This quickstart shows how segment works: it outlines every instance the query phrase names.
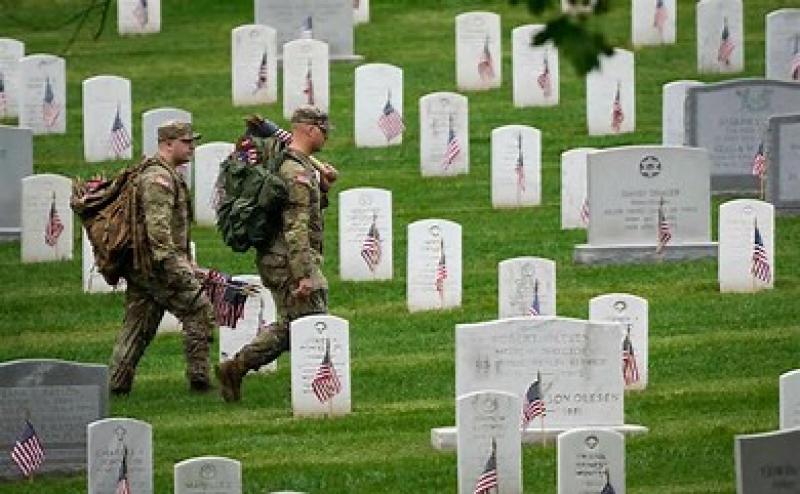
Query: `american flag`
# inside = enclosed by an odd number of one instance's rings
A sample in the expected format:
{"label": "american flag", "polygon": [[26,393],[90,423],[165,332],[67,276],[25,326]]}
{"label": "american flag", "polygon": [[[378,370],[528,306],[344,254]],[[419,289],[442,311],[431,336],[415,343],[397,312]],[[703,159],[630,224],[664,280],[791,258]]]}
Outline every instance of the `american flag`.
{"label": "american flag", "polygon": [[5,88],[4,72],[0,72],[0,118],[6,114],[7,106],[7,96]]}
{"label": "american flag", "polygon": [[135,5],[133,11],[134,17],[140,25],[142,27],[146,26],[149,20],[148,9],[148,0],[138,0]]}
{"label": "american flag", "polygon": [[653,23],[653,27],[657,29],[660,34],[663,35],[663,31],[668,17],[668,13],[666,8],[664,4],[664,0],[656,0],[656,5],[654,15]]}
{"label": "american flag", "polygon": [[481,474],[478,478],[476,482],[473,494],[489,494],[492,489],[498,489],[498,483],[497,461],[496,442],[495,438],[492,438],[491,452],[489,457]]}
{"label": "american flag", "polygon": [[518,135],[518,154],[514,169],[516,177],[516,183],[518,192],[525,192],[526,188],[525,179],[524,162],[522,150],[522,137],[521,132]]}
{"label": "american flag", "polygon": [[300,37],[302,39],[313,39],[313,30],[312,26],[313,26],[312,16],[308,15],[303,22],[302,26],[301,24]]}
{"label": "american flag", "polygon": [[537,372],[537,378],[529,386],[526,392],[522,413],[522,428],[525,429],[530,422],[535,418],[540,416],[542,417],[546,416],[546,409],[541,392],[541,379],[540,372]]}
{"label": "american flag", "polygon": [[590,216],[590,212],[589,207],[588,198],[584,198],[584,199],[581,205],[580,212],[580,218],[581,222],[585,225],[589,225]]}
{"label": "american flag", "polygon": [[379,232],[376,225],[377,215],[373,215],[373,219],[366,236],[363,240],[360,253],[371,272],[374,272],[381,260],[382,255],[381,240]]}
{"label": "american flag", "polygon": [[734,42],[732,41],[728,25],[727,19],[725,17],[718,51],[717,61],[725,65],[730,65],[730,58],[735,46]]}
{"label": "american flag", "polygon": [[304,79],[304,83],[303,94],[306,95],[306,103],[310,105],[314,105],[315,103],[314,88],[313,81],[312,64],[311,60],[309,60],[306,74]]}
{"label": "american flag", "polygon": [[391,103],[391,92],[388,92],[386,102],[377,121],[377,125],[384,134],[388,142],[389,141],[402,134],[405,129],[403,118]]}
{"label": "american flag", "polygon": [[64,226],[56,209],[55,193],[54,192],[51,202],[51,207],[48,214],[48,218],[45,226],[44,235],[44,240],[47,245],[52,247],[56,245],[60,236],[64,230]]}
{"label": "american flag", "polygon": [[616,494],[616,492],[610,482],[610,474],[607,468],[605,472],[606,478],[606,483],[602,490],[601,490],[600,494]]}
{"label": "american flag", "polygon": [[534,289],[533,298],[531,303],[528,309],[528,316],[537,316],[541,314],[539,296],[539,284],[538,279],[534,279]]}
{"label": "american flag", "polygon": [[612,112],[611,127],[614,132],[620,132],[622,124],[624,120],[624,114],[623,109],[621,103],[621,86],[618,82],[612,106]]}
{"label": "american flag", "polygon": [[771,280],[771,269],[765,246],[758,226],[755,223],[754,230],[754,238],[752,259],[751,266],[751,274],[757,279],[765,283],[769,283]]}
{"label": "american flag", "polygon": [[258,69],[257,78],[255,86],[255,93],[267,87],[268,81],[268,55],[266,49],[263,53]]}
{"label": "american flag", "polygon": [[640,378],[638,367],[632,343],[630,337],[630,325],[628,325],[627,332],[623,342],[622,351],[622,368],[625,385],[630,385],[634,383],[639,382]]}
{"label": "american flag", "polygon": [[790,63],[790,75],[792,80],[800,80],[800,33],[795,36],[795,44],[794,53]]}
{"label": "american flag", "polygon": [[38,437],[30,421],[26,419],[24,428],[21,434],[17,439],[10,453],[11,458],[17,466],[24,476],[28,477],[40,467],[45,457],[45,453]]}
{"label": "american flag", "polygon": [[548,56],[546,52],[543,61],[543,66],[542,71],[537,78],[537,82],[538,86],[542,89],[544,97],[549,98],[552,92],[552,83],[549,65]]}
{"label": "american flag", "polygon": [[763,179],[767,169],[767,162],[764,151],[764,146],[762,141],[753,157],[752,165],[751,169],[752,175],[757,176]]}
{"label": "american flag", "polygon": [[55,102],[55,98],[51,82],[48,76],[45,81],[45,84],[42,110],[43,120],[46,127],[51,127],[55,124],[60,112],[59,105]]}
{"label": "american flag", "polygon": [[119,471],[116,489],[114,494],[131,494],[130,482],[128,476],[128,469],[127,464],[128,450],[125,445],[123,448],[123,455]]}
{"label": "american flag", "polygon": [[116,111],[110,133],[110,146],[115,155],[120,156],[132,145],[132,140],[120,117],[120,109],[118,105]]}
{"label": "american flag", "polygon": [[478,61],[477,68],[480,78],[484,82],[488,82],[494,79],[495,77],[493,62],[489,48],[489,37],[487,36],[485,40],[484,46]]}
{"label": "american flag", "polygon": [[320,402],[324,403],[330,400],[336,395],[341,392],[341,384],[331,360],[330,355],[330,340],[327,338],[325,353],[321,362],[311,382],[312,391]]}
{"label": "american flag", "polygon": [[441,239],[440,244],[440,255],[439,259],[437,263],[435,275],[435,288],[441,298],[444,294],[444,283],[448,276],[444,245],[444,241],[445,240]]}
{"label": "american flag", "polygon": [[664,200],[662,195],[658,210],[657,240],[656,254],[661,252],[671,239],[672,235],[670,226],[666,219],[666,216],[664,210]]}
{"label": "american flag", "polygon": [[461,151],[459,142],[456,136],[453,124],[453,118],[452,114],[449,118],[449,122],[448,135],[445,152],[443,157],[442,166],[447,170],[455,161],[455,160],[459,155]]}

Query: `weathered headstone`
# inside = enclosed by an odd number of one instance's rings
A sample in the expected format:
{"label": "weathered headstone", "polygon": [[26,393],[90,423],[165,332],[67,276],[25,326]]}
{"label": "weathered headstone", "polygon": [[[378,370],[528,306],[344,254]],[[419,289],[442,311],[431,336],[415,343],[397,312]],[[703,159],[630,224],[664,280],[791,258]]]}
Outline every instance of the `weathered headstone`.
{"label": "weathered headstone", "polygon": [[[258,288],[257,294],[248,296],[244,307],[243,318],[238,321],[235,328],[224,325],[219,325],[219,361],[223,362],[232,358],[244,346],[250,343],[264,327],[276,320],[276,307],[270,291],[263,286],[259,275],[239,275],[232,278],[236,281],[242,281]],[[277,368],[277,359],[269,364],[261,367],[258,371],[269,372],[275,372]]]}
{"label": "weathered headstone", "polygon": [[84,159],[88,162],[96,162],[117,159],[130,159],[133,154],[133,133],[131,117],[131,84],[129,80],[121,77],[113,76],[95,76],[83,81],[83,133]]}
{"label": "weathered headstone", "polygon": [[392,194],[389,190],[372,188],[356,188],[339,193],[339,231],[340,277],[344,280],[367,281],[393,279],[393,268]]}
{"label": "weathered headstone", "polygon": [[458,432],[457,454],[458,490],[459,494],[472,494],[476,492],[496,492],[500,494],[519,494],[523,493],[522,484],[521,439],[520,429],[522,404],[518,394],[499,391],[485,390],[459,396],[456,402],[456,425]]}
{"label": "weathered headstone", "polygon": [[73,251],[73,215],[69,205],[72,188],[72,181],[64,176],[52,174],[35,174],[22,179],[22,216],[21,259],[23,263],[32,262],[67,260],[72,259]]}
{"label": "weathered headstone", "polygon": [[780,376],[779,383],[779,429],[790,429],[800,427],[800,369],[796,369],[785,373]]}
{"label": "weathered headstone", "polygon": [[682,80],[664,84],[662,92],[662,145],[680,146],[684,144],[685,140],[684,132],[685,128],[685,104],[687,88],[691,87],[702,86],[704,83],[698,81],[688,80]]}
{"label": "weathered headstone", "polygon": [[149,157],[155,154],[158,149],[157,129],[163,124],[171,120],[192,123],[192,113],[182,109],[164,107],[166,108],[157,108],[143,112],[142,117],[142,154]]}
{"label": "weathered headstone", "polygon": [[117,25],[118,33],[122,35],[127,34],[137,34],[156,33],[160,32],[161,24],[161,0],[117,0]]}
{"label": "weathered headstone", "polygon": [[369,23],[370,13],[370,4],[369,0],[352,0],[353,8],[353,19],[355,24]]}
{"label": "weathered headstone", "polygon": [[[153,461],[152,426],[146,422],[129,418],[110,418],[89,423],[87,431],[88,438],[87,459],[88,494],[124,493],[153,494]],[[119,490],[123,486],[121,479],[127,479],[129,491]]]}
{"label": "weathered headstone", "polygon": [[557,481],[557,494],[625,494],[625,455],[624,436],[613,430],[597,428],[581,428],[559,434],[557,442],[558,468]]}
{"label": "weathered headstone", "polygon": [[174,465],[174,494],[242,494],[242,485],[241,462],[229,458],[212,456],[204,456],[184,460]]}
{"label": "weathered headstone", "polygon": [[498,285],[498,318],[545,316],[556,316],[556,266],[555,261],[536,257],[519,257],[502,261],[498,265],[499,280]]}
{"label": "weathered headstone", "polygon": [[278,77],[278,66],[277,31],[272,27],[256,24],[237,26],[232,31],[232,53],[231,58],[232,98],[234,106],[239,106],[272,103],[277,101]]}
{"label": "weathered headstone", "polygon": [[[107,367],[103,365],[79,363],[47,359],[26,359],[0,363],[0,450],[10,452],[14,444],[25,428],[27,420],[33,427],[46,456],[36,474],[56,472],[65,473],[80,473],[86,470],[87,425],[106,416],[108,412]],[[9,454],[0,455],[0,479],[19,479],[21,475]]]}
{"label": "weathered headstone", "polygon": [[697,67],[699,73],[732,73],[744,70],[744,52],[745,45],[743,23],[743,7],[742,0],[700,0],[696,6],[697,48]]}
{"label": "weathered headstone", "polygon": [[775,274],[774,207],[768,203],[752,199],[740,199],[726,202],[719,207],[719,252],[718,275],[721,292],[753,292],[773,287]]}
{"label": "weathered headstone", "polygon": [[422,176],[442,176],[469,173],[469,131],[468,102],[466,97],[456,93],[442,92],[428,94],[420,98],[420,164]]}
{"label": "weathered headstone", "polygon": [[[294,0],[290,2],[283,0],[255,0],[255,23],[269,25],[277,30],[278,46],[285,50],[285,44],[298,39],[315,39],[325,42],[330,48],[330,60],[360,60],[360,56],[354,54],[353,24],[354,20],[352,0]],[[286,53],[282,52],[283,58],[291,58]]]}
{"label": "weathered headstone", "polygon": [[0,119],[11,117],[17,117],[19,113],[18,109],[20,92],[19,85],[20,72],[19,71],[19,61],[24,55],[25,46],[23,42],[14,39],[6,38],[0,38]]}
{"label": "weathered headstone", "polygon": [[800,81],[800,9],[794,8],[792,9],[780,9],[769,13],[766,17],[766,52],[765,56],[766,66],[766,78],[787,81]]}
{"label": "weathered headstone", "polygon": [[22,57],[19,62],[19,127],[29,127],[35,135],[48,134],[62,134],[66,132],[66,66],[63,58],[47,54],[36,54]]}
{"label": "weathered headstone", "polygon": [[203,226],[216,226],[216,213],[215,209],[217,198],[215,191],[215,185],[219,170],[220,163],[234,151],[234,144],[226,142],[211,142],[198,146],[195,151],[194,168],[195,179],[194,196],[194,219],[197,224]]}
{"label": "weathered headstone", "polygon": [[410,312],[423,310],[440,309],[460,306],[462,297],[462,230],[461,225],[447,220],[437,219],[418,220],[408,225],[407,270],[407,305]]}
{"label": "weathered headstone", "polygon": [[677,0],[631,0],[632,8],[632,42],[634,46],[674,44],[676,39],[677,21]]}
{"label": "weathered headstone", "polygon": [[355,70],[355,142],[357,147],[384,147],[402,143],[402,134],[405,129],[403,101],[403,70],[393,65],[378,63],[373,63],[360,66]]}
{"label": "weathered headstone", "polygon": [[800,111],[798,114],[773,116],[769,118],[767,127],[766,178],[766,200],[774,205],[779,213],[800,214]]}
{"label": "weathered headstone", "polygon": [[520,125],[508,125],[491,130],[491,200],[494,208],[529,206],[539,205],[541,201],[541,132],[536,128]]}
{"label": "weathered headstone", "polygon": [[800,428],[747,435],[736,435],[735,441],[736,494],[791,494],[800,492],[800,457],[797,453],[800,442]]}
{"label": "weathered headstone", "polygon": [[115,286],[109,285],[97,269],[94,259],[94,255],[86,233],[85,229],[81,228],[82,240],[82,280],[83,292],[88,293],[99,293],[118,292],[125,291],[126,287],[124,279],[120,279],[119,283]]}
{"label": "weathered headstone", "polygon": [[466,12],[456,16],[455,20],[456,64],[456,72],[457,86],[459,90],[483,90],[500,87],[502,82],[502,58],[500,20],[500,16],[490,12]]}
{"label": "weathered headstone", "polygon": [[685,132],[686,145],[707,148],[711,161],[712,192],[754,192],[759,190],[759,178],[753,172],[755,158],[764,141],[769,117],[777,114],[790,113],[800,113],[800,84],[787,82],[756,79],[744,79],[727,81],[688,88],[686,97]]}
{"label": "weathered headstone", "polygon": [[621,367],[626,390],[642,390],[647,387],[648,379],[649,351],[648,334],[649,330],[648,313],[648,303],[646,299],[633,295],[621,293],[612,293],[598,296],[591,299],[589,305],[589,319],[593,321],[601,321],[619,323],[625,328],[620,342],[621,354]]}
{"label": "weathered headstone", "polygon": [[589,135],[598,135],[615,134],[631,132],[635,131],[635,95],[634,56],[632,52],[617,48],[611,56],[601,56],[599,69],[595,69],[586,76],[586,107],[587,123]]}
{"label": "weathered headstone", "polygon": [[284,118],[290,119],[295,109],[302,105],[309,104],[316,106],[327,113],[329,105],[329,49],[326,43],[312,39],[298,39],[284,45],[283,74],[283,110]]}
{"label": "weathered headstone", "polygon": [[628,146],[597,151],[588,155],[588,201],[591,218],[588,229],[588,244],[575,246],[574,258],[578,263],[608,263],[656,262],[662,260],[682,260],[717,256],[717,244],[711,241],[710,191],[708,154],[704,149],[654,146]]}
{"label": "weathered headstone", "polygon": [[585,229],[588,225],[590,217],[587,194],[587,155],[591,152],[597,150],[594,148],[578,148],[565,151],[561,155],[561,229]]}
{"label": "weathered headstone", "polygon": [[33,158],[32,133],[30,129],[13,127],[0,125],[0,241],[15,240],[20,238],[21,230],[21,219],[22,179],[33,173]]}
{"label": "weathered headstone", "polygon": [[349,414],[351,409],[350,349],[349,340],[349,322],[338,317],[326,315],[313,315],[294,320],[291,325],[291,374],[292,406],[294,416],[339,416]]}
{"label": "weathered headstone", "polygon": [[544,106],[551,106],[559,104],[560,88],[559,51],[551,41],[539,47],[531,44],[532,38],[539,32],[544,29],[544,25],[523,25],[512,30],[512,65],[513,99],[515,107]]}

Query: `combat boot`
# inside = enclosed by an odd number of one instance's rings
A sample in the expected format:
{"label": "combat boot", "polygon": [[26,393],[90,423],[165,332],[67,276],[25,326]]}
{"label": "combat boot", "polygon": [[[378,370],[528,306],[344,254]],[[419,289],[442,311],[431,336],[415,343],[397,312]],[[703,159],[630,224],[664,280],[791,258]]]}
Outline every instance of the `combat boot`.
{"label": "combat boot", "polygon": [[220,383],[220,391],[223,398],[226,402],[239,401],[241,398],[241,386],[242,380],[248,370],[243,363],[236,359],[232,359],[224,362],[222,364],[215,366],[216,375]]}

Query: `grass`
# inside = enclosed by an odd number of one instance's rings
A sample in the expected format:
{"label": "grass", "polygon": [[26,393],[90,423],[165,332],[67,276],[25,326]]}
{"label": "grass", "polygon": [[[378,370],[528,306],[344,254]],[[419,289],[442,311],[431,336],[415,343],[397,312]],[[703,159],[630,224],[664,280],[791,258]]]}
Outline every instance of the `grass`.
{"label": "grass", "polygon": [[[800,294],[800,220],[781,216],[776,221],[776,289],[753,295],[719,294],[715,261],[655,265],[588,267],[571,263],[573,245],[585,242],[585,232],[559,230],[559,155],[566,149],[660,142],[661,85],[677,79],[721,80],[695,74],[694,1],[680,0],[678,44],[636,51],[637,132],[629,135],[596,138],[586,136],[584,81],[562,62],[561,104],[556,108],[513,109],[511,97],[510,29],[518,25],[543,21],[503,1],[372,1],[372,23],[356,28],[356,51],[368,62],[389,62],[404,68],[407,130],[402,147],[357,150],[353,146],[353,63],[332,64],[331,115],[338,127],[323,155],[342,170],[338,191],[363,185],[390,189],[394,200],[394,281],[365,284],[338,280],[337,200],[326,213],[326,270],[331,286],[330,312],[350,320],[353,394],[353,414],[330,422],[291,418],[288,356],[280,357],[278,375],[247,378],[242,404],[226,405],[216,396],[188,395],[179,335],[159,335],[141,361],[133,395],[111,401],[111,416],[140,418],[154,425],[155,492],[171,492],[173,463],[198,455],[220,455],[242,460],[244,493],[289,489],[314,493],[453,492],[456,487],[456,455],[429,447],[429,428],[454,424],[454,325],[494,319],[497,305],[497,262],[511,257],[535,254],[558,262],[558,314],[585,319],[590,297],[609,292],[629,292],[650,301],[650,383],[647,391],[626,395],[626,422],[647,425],[651,433],[629,439],[626,445],[627,489],[633,494],[734,493],[733,436],[778,428],[777,375],[798,366],[797,298]],[[232,141],[241,130],[241,116],[255,110],[280,121],[281,107],[233,108],[230,103],[229,46],[231,28],[252,21],[252,1],[172,0],[163,3],[161,34],[120,38],[115,34],[114,9],[104,32],[96,42],[84,31],[67,55],[68,135],[34,137],[34,171],[85,176],[123,163],[85,164],[82,159],[80,81],[98,74],[120,75],[132,80],[136,156],[140,151],[140,113],[162,105],[187,108],[207,141]],[[122,296],[81,294],[79,253],[69,262],[20,265],[19,243],[0,244],[0,361],[44,357],[106,364],[122,317]],[[419,172],[418,97],[434,91],[455,90],[454,15],[469,10],[492,10],[502,15],[504,87],[485,93],[469,93],[471,166],[469,176],[422,179]],[[405,248],[407,223],[432,216],[463,224],[464,305],[452,311],[405,313]],[[497,126],[516,123],[532,125],[542,130],[542,205],[536,208],[496,211],[489,204],[489,132]],[[0,34],[25,41],[27,53],[60,52],[73,30],[62,22],[86,1],[0,0],[8,16],[0,16]],[[745,1],[746,71],[742,76],[760,77],[764,71],[764,14],[792,3],[787,0]],[[234,273],[254,272],[252,255],[232,254],[210,228],[194,228],[200,263]],[[525,492],[555,493],[555,448],[524,448]],[[43,476],[33,484],[0,482],[0,493],[85,493],[85,475],[66,477]],[[599,25],[617,46],[629,47],[629,9],[619,5]],[[719,198],[714,198],[714,229]]]}

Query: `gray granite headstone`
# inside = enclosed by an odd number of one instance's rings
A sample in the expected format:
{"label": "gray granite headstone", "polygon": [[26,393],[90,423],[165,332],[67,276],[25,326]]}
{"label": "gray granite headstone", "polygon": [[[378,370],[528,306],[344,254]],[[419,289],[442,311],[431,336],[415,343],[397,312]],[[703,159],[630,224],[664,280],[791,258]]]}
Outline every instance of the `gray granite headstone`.
{"label": "gray granite headstone", "polygon": [[25,128],[19,128],[0,125],[0,241],[19,239],[21,232],[21,179],[33,174],[32,130]]}
{"label": "gray granite headstone", "polygon": [[800,111],[798,114],[773,116],[769,118],[767,129],[767,150],[766,199],[775,206],[778,213],[800,214]]}
{"label": "gray granite headstone", "polygon": [[174,494],[242,494],[241,464],[239,461],[223,457],[207,456],[188,459],[174,465]]}
{"label": "gray granite headstone", "polygon": [[800,457],[797,453],[800,442],[800,428],[749,435],[738,435],[735,439],[735,461],[737,494],[797,494],[800,490]]}
{"label": "gray granite headstone", "polygon": [[766,78],[788,81],[800,81],[800,57],[800,8],[787,8],[770,12],[766,17],[766,51],[765,55],[766,67]]}
{"label": "gray granite headstone", "polygon": [[110,418],[97,421],[88,425],[87,432],[88,436],[87,463],[88,494],[102,494],[117,492],[121,469],[126,471],[131,493],[139,494],[153,494],[153,462],[152,425],[142,421],[128,418]]}
{"label": "gray granite headstone", "polygon": [[[37,473],[80,473],[86,471],[87,425],[106,416],[108,412],[107,367],[103,365],[78,363],[49,359],[26,359],[0,363],[0,450],[8,453],[23,430],[26,419],[33,425],[46,456]],[[0,479],[18,479],[21,475],[7,453],[0,456]]]}
{"label": "gray granite headstone", "polygon": [[711,187],[713,192],[756,192],[759,186],[757,177],[752,174],[752,163],[760,144],[764,141],[769,117],[780,113],[800,113],[800,84],[788,82],[759,79],[740,79],[687,88],[685,115],[685,145],[707,148],[711,161]]}

